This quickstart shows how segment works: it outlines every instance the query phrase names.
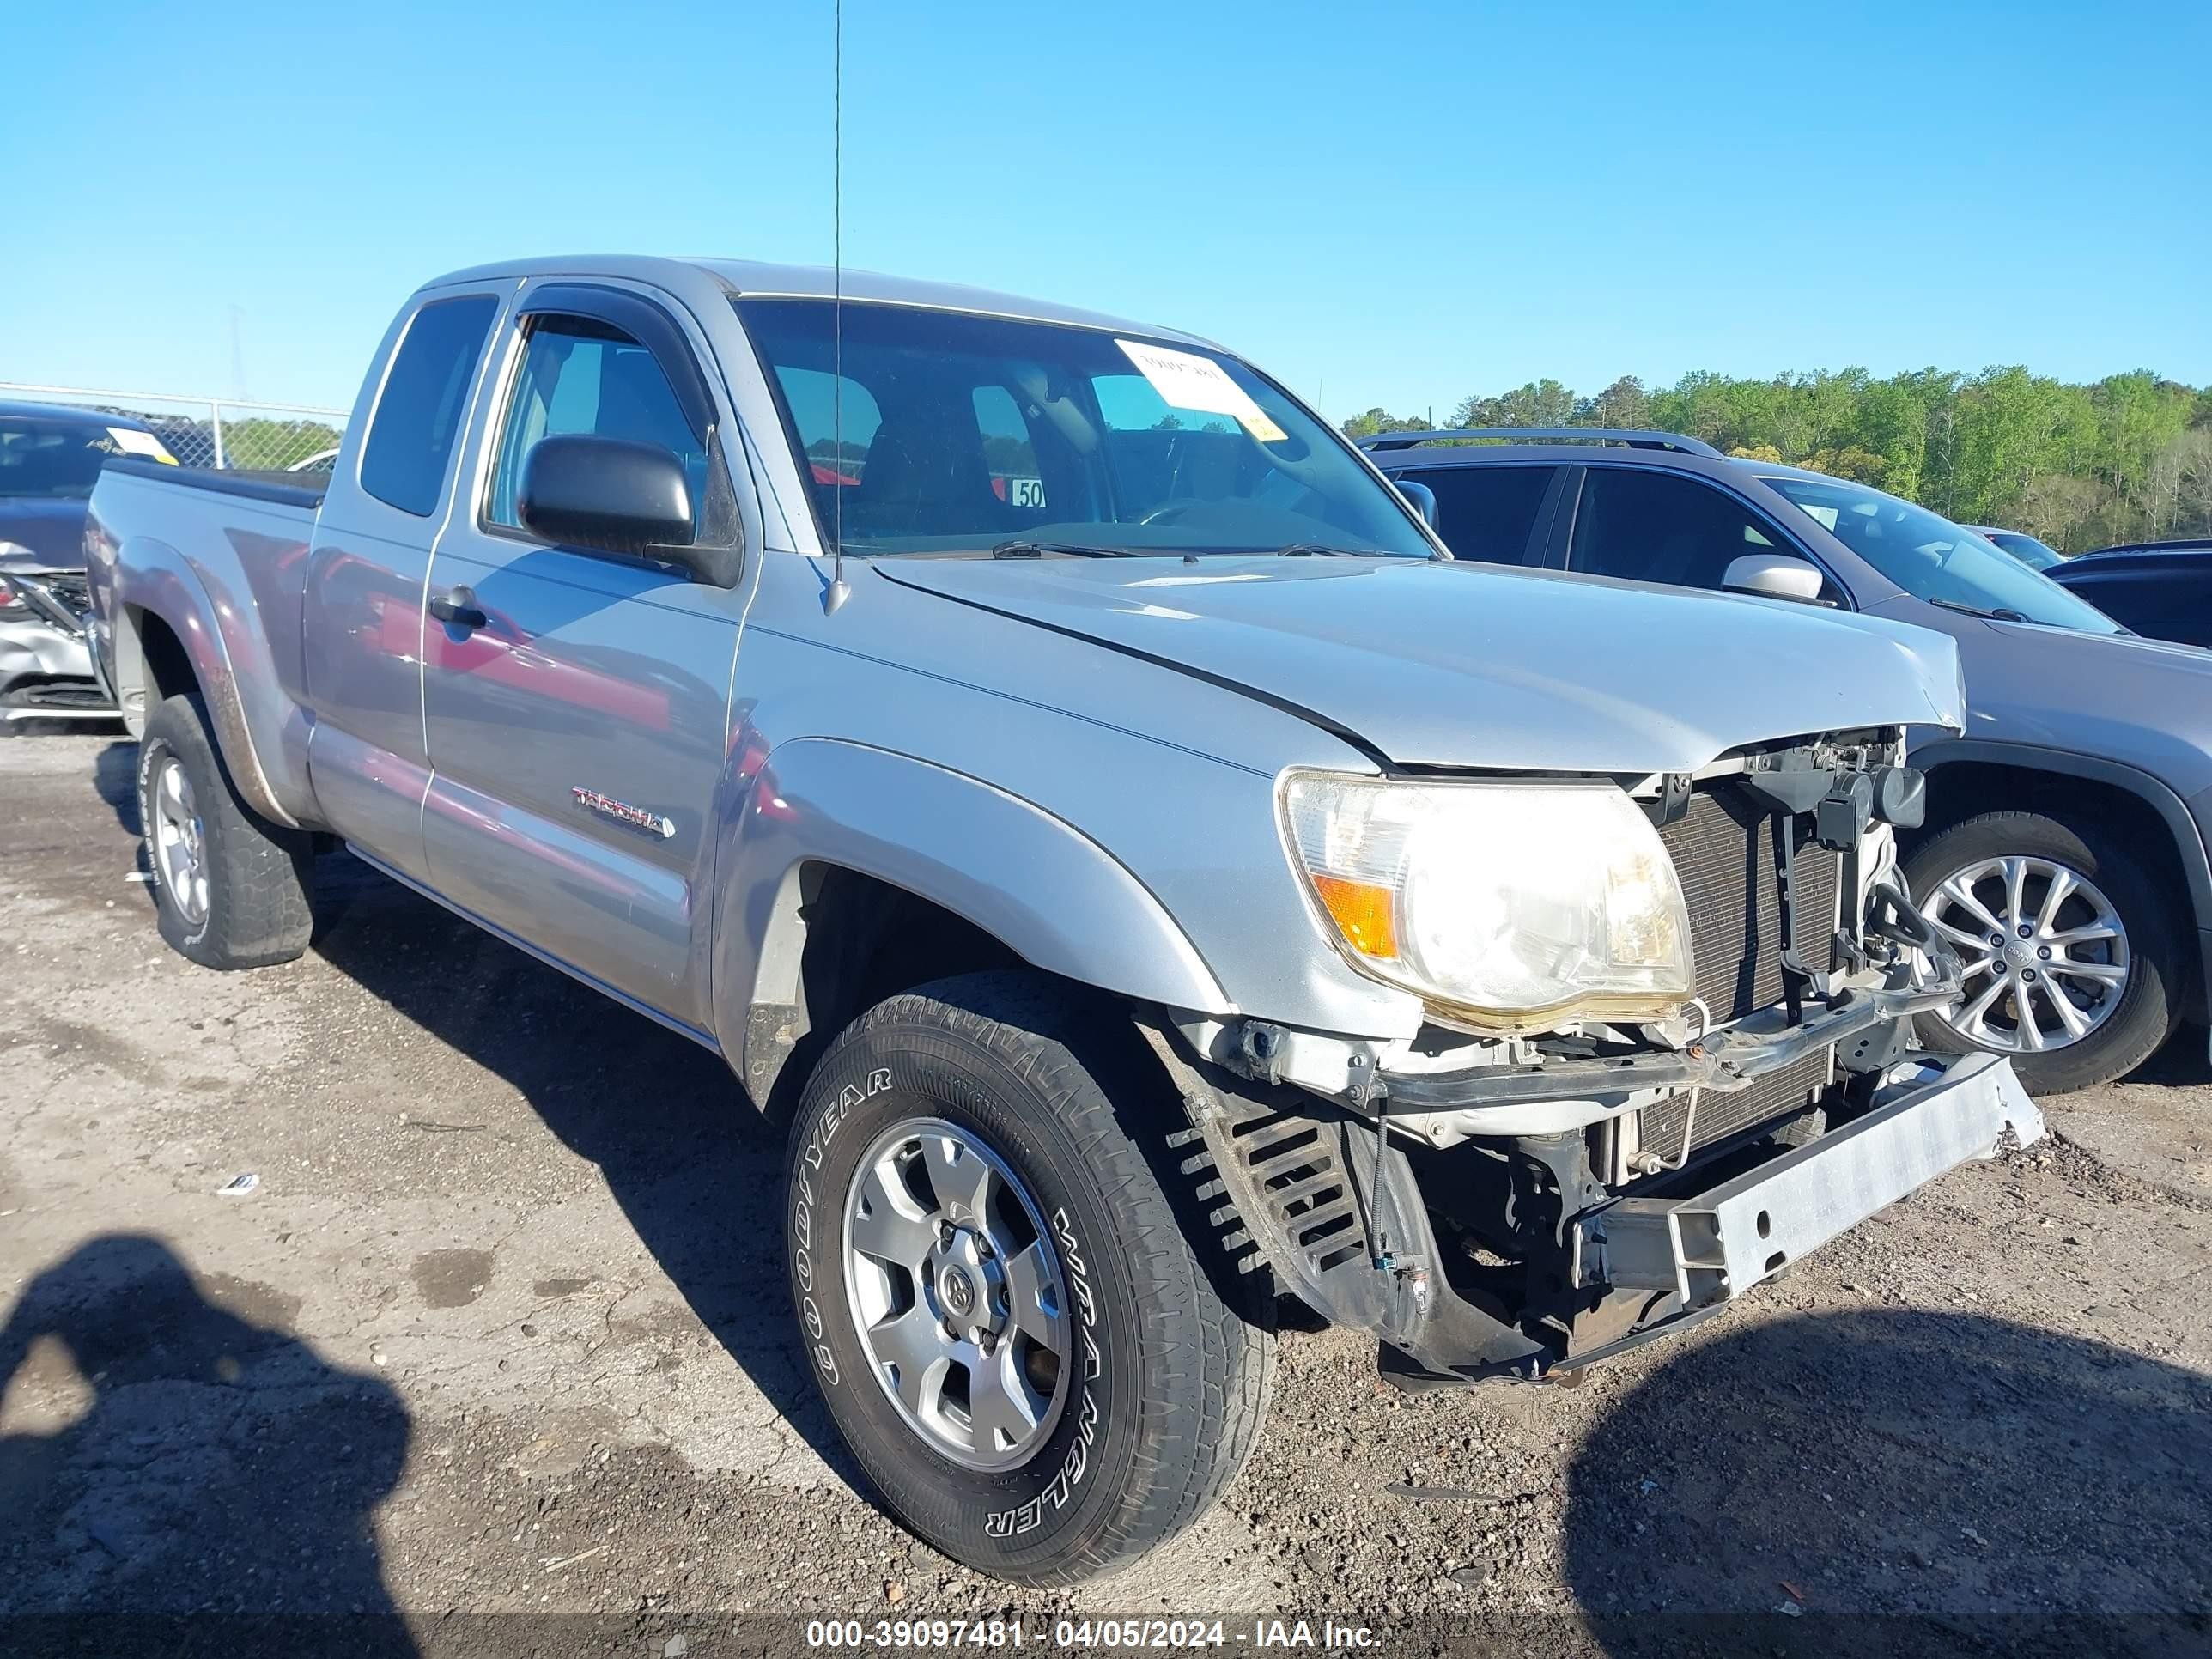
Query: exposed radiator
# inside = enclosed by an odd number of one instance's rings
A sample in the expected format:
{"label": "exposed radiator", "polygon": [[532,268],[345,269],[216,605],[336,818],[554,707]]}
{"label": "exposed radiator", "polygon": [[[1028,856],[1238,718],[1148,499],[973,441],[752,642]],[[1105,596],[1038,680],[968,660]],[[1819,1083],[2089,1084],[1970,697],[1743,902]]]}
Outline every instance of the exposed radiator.
{"label": "exposed radiator", "polygon": [[[1693,790],[1687,811],[1661,833],[1680,880],[1690,922],[1698,988],[1717,1024],[1782,1001],[1784,994],[1778,817],[1739,781],[1722,780]],[[1701,1096],[1692,1131],[1692,1150],[1796,1107],[1828,1079],[1829,1056],[1813,1055],[1738,1092]],[[1830,966],[1842,861],[1840,854],[1807,842],[1802,832],[1796,862],[1800,936],[1810,960]],[[1638,1131],[1644,1148],[1668,1156],[1680,1146],[1687,1097],[1684,1095],[1644,1113]]]}

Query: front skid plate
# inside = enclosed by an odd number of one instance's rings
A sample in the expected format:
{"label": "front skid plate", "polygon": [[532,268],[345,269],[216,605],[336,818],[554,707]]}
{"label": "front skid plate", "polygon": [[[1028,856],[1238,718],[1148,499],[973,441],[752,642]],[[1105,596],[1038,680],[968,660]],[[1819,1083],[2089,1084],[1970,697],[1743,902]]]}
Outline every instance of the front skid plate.
{"label": "front skid plate", "polygon": [[2044,1121],[2002,1056],[1976,1054],[1953,1063],[1942,1076],[1832,1133],[1699,1194],[1673,1200],[1622,1200],[1577,1222],[1582,1260],[1616,1289],[1673,1291],[1687,1310],[1730,1299],[1962,1162],[1991,1155],[2008,1126],[2023,1146],[2042,1138]]}

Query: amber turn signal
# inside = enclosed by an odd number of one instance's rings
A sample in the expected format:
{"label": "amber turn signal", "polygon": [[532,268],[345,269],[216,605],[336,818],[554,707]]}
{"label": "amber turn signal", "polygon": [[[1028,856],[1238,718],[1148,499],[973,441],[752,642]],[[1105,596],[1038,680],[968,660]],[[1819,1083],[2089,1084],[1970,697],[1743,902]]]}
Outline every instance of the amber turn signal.
{"label": "amber turn signal", "polygon": [[1315,873],[1311,878],[1317,893],[1347,944],[1364,956],[1380,960],[1395,960],[1400,955],[1395,921],[1395,898],[1392,890],[1382,885],[1351,880],[1325,873]]}

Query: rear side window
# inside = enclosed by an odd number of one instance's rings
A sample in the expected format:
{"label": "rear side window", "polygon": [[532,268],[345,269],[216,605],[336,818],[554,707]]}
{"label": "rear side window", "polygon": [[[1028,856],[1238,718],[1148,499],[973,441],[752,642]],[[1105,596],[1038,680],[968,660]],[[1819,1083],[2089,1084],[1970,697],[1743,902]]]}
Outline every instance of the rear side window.
{"label": "rear side window", "polygon": [[406,329],[377,403],[359,468],[362,486],[370,495],[411,514],[428,517],[436,508],[448,461],[459,434],[466,394],[499,301],[488,295],[428,303],[416,313]]}
{"label": "rear side window", "polygon": [[1654,470],[1593,466],[1586,474],[1570,554],[1570,566],[1577,572],[1711,590],[1723,590],[1724,573],[1735,559],[1749,554],[1796,551],[1735,499],[1696,479]]}
{"label": "rear side window", "polygon": [[1556,469],[1549,466],[1490,466],[1413,468],[1396,476],[1426,485],[1437,498],[1439,534],[1456,558],[1507,564],[1541,562],[1529,553],[1530,535]]}

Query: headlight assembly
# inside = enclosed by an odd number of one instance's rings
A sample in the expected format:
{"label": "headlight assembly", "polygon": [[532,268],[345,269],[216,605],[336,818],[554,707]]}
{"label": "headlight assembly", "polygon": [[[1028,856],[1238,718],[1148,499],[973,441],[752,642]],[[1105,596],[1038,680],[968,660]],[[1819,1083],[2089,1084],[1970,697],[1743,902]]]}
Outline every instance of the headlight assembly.
{"label": "headlight assembly", "polygon": [[1528,1030],[1576,1015],[1603,1018],[1657,1018],[1674,1012],[1693,992],[1688,921],[1678,878],[1652,822],[1625,792],[1607,781],[1400,781],[1302,770],[1287,774],[1279,792],[1285,836],[1327,927],[1352,964],[1375,978],[1418,994],[1440,1013],[1487,1028]]}

